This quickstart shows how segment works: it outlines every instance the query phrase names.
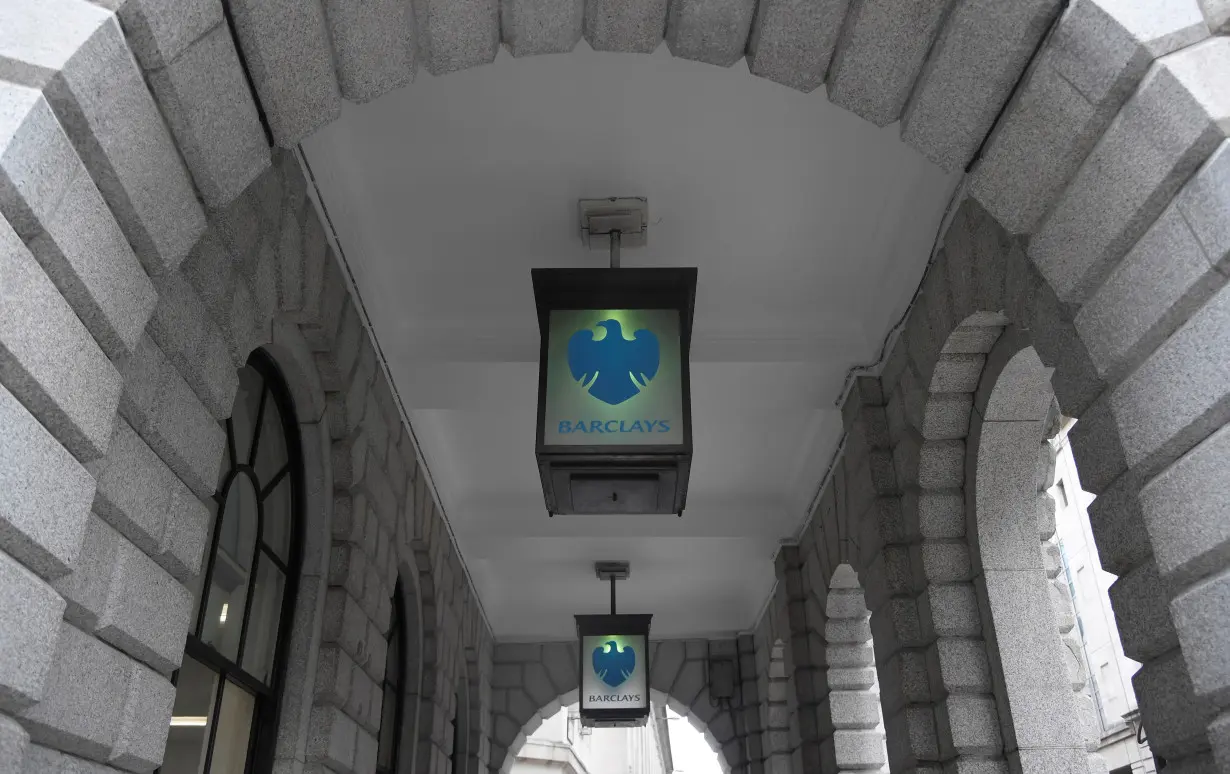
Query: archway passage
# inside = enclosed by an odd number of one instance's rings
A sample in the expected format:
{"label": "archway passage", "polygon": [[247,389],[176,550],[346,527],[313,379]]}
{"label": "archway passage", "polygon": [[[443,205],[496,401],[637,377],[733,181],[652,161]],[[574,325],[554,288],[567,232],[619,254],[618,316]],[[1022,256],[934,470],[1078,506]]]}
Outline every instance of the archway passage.
{"label": "archway passage", "polygon": [[[651,703],[687,718],[719,755],[724,771],[745,772],[749,761],[764,762],[767,751],[762,751],[760,735],[748,721],[749,713],[760,714],[754,675],[746,672],[732,699],[711,698],[708,669],[715,659],[731,664],[754,659],[751,636],[735,640],[651,641],[649,654]],[[492,750],[489,762],[492,771],[506,771],[512,766],[516,752],[543,721],[578,700],[579,661],[576,642],[512,643],[496,645],[492,676]]]}
{"label": "archway passage", "polygon": [[[790,17],[791,4],[573,3],[549,25],[516,4],[418,1],[417,26],[388,22],[405,4],[371,5],[352,15],[338,4],[202,3],[198,15],[151,3],[124,2],[117,17],[98,3],[6,3],[0,16],[0,234],[6,275],[20,279],[0,318],[4,481],[0,512],[0,566],[13,593],[0,608],[4,633],[21,632],[20,660],[0,670],[3,749],[51,768],[75,765],[66,755],[133,769],[157,765],[173,694],[166,673],[180,659],[186,595],[202,554],[199,501],[212,495],[239,363],[271,338],[298,370],[291,388],[319,444],[304,453],[331,459],[311,502],[328,514],[368,497],[377,516],[372,556],[400,530],[423,557],[424,695],[431,696],[428,760],[444,755],[443,723],[463,629],[491,628],[457,602],[468,579],[441,503],[429,492],[408,505],[417,450],[403,427],[404,409],[387,379],[332,244],[287,156],[268,153],[259,115],[287,145],[335,114],[343,96],[362,101],[404,81],[418,59],[439,73],[490,59],[503,39],[516,53],[567,48],[583,34],[593,48],[647,51],[664,36],[672,53],[727,65],[750,49],[749,67],[800,87],[820,86],[876,123],[900,117],[906,143],[952,169],[974,158],[968,189],[879,380],[860,380],[842,416],[850,432],[821,525],[804,535],[813,555],[854,560],[865,578],[884,690],[890,761],[904,768],[985,759],[996,746],[984,671],[933,669],[934,653],[984,639],[956,540],[966,537],[951,491],[965,483],[961,437],[945,437],[942,401],[926,412],[926,393],[962,393],[988,319],[961,324],[973,312],[1027,326],[1063,409],[1082,418],[1073,446],[1096,494],[1095,530],[1106,566],[1121,576],[1116,594],[1126,647],[1144,663],[1137,680],[1150,741],[1179,767],[1226,765],[1228,700],[1222,645],[1227,551],[1221,471],[1226,459],[1226,285],[1226,20],[1208,4],[1174,0],[1134,6],[1075,0],[1046,34],[1057,4],[960,2],[936,11],[925,35],[903,30],[888,3],[834,4],[832,15]],[[393,563],[380,584],[322,581],[301,626],[358,658],[379,652]],[[311,721],[340,735],[314,734],[313,757],[375,751],[372,703],[334,698]],[[123,561],[82,549],[100,518],[125,538]],[[754,620],[759,601],[697,595]],[[286,689],[306,719],[315,687],[299,680]],[[734,22],[705,35],[714,13],[733,8]],[[312,553],[320,580],[330,553],[327,540]],[[363,686],[378,681],[378,655],[363,667]],[[748,740],[726,754],[764,760]],[[733,720],[730,740],[758,738]],[[952,723],[974,707],[981,726]],[[260,98],[248,92],[240,50]],[[801,50],[788,33],[810,31]]]}

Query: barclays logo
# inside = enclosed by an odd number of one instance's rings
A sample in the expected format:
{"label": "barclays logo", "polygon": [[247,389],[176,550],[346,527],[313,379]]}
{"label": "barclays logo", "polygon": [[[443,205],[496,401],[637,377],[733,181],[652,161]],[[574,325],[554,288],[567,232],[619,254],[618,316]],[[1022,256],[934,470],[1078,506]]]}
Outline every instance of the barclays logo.
{"label": "barclays logo", "polygon": [[658,374],[660,359],[659,341],[654,333],[645,329],[637,330],[631,340],[624,338],[621,323],[613,318],[596,324],[606,332],[604,338],[596,339],[594,329],[580,329],[569,338],[567,356],[571,377],[592,396],[609,405],[618,405],[638,394]]}
{"label": "barclays logo", "polygon": [[592,654],[592,665],[596,676],[611,688],[615,688],[624,683],[632,674],[635,670],[637,660],[632,646],[626,645],[621,649],[616,640],[609,640],[605,644],[595,648]]}
{"label": "barclays logo", "polygon": [[573,421],[561,420],[558,425],[558,432],[562,434],[583,433],[591,434],[638,433],[669,433],[671,429],[669,420],[592,420],[588,422],[581,420]]}

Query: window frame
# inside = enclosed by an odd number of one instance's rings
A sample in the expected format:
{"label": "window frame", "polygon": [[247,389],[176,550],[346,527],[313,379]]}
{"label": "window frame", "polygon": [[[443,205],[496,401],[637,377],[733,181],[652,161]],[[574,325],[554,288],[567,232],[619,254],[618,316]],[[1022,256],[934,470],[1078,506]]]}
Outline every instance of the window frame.
{"label": "window frame", "polygon": [[[184,654],[217,675],[200,771],[210,774],[224,689],[228,681],[253,696],[254,704],[244,768],[245,774],[270,770],[274,758],[293,622],[302,571],[305,491],[304,457],[293,398],[280,368],[270,355],[259,349],[252,352],[245,366],[253,369],[261,379],[262,388],[252,430],[248,459],[237,464],[232,417],[225,419],[227,472],[211,498],[214,511],[206,554],[202,556],[199,597],[193,611],[192,625],[185,639]],[[227,498],[235,481],[240,474],[250,477],[257,494],[257,518],[238,648],[234,661],[201,639],[203,634]],[[260,563],[269,560],[285,577],[268,685],[241,667],[245,653]],[[266,405],[271,398],[279,412],[287,463],[266,482],[261,481],[254,469],[264,424]],[[264,537],[264,499],[289,477],[288,547],[286,560],[280,559]],[[177,688],[181,670],[177,669],[170,680]]]}
{"label": "window frame", "polygon": [[[378,728],[376,774],[396,774],[399,770],[399,761],[404,720],[405,700],[405,690],[407,674],[407,636],[404,606],[405,602],[402,580],[399,574],[395,584],[391,605],[392,613],[390,617],[389,638],[395,631],[398,636],[398,684],[394,687],[395,705],[391,738],[391,748],[390,764],[388,768],[382,768],[380,764],[380,742],[382,729]],[[386,659],[385,677],[381,680],[380,687],[382,694],[387,685],[388,668]]]}

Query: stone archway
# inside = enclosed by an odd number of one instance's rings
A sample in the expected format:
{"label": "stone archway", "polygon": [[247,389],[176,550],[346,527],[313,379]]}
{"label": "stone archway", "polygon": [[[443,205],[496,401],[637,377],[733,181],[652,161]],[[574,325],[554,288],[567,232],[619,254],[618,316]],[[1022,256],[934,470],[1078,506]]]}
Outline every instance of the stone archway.
{"label": "stone archway", "polygon": [[[576,642],[496,644],[492,677],[492,731],[489,764],[491,772],[507,771],[527,735],[534,732],[544,719],[578,700],[579,661]],[[761,712],[753,698],[743,704],[711,701],[707,683],[706,661],[713,657],[734,659],[751,658],[750,643],[733,640],[650,641],[650,688],[652,701],[668,706],[702,732],[712,748],[720,751],[719,759],[725,771],[745,772],[747,739],[759,732],[747,728],[738,714]],[[754,682],[753,676],[744,674],[744,680]],[[737,690],[736,696],[747,694]]]}
{"label": "stone archway", "polygon": [[[1065,411],[1081,417],[1072,446],[1097,500],[1092,517],[1105,568],[1120,575],[1115,597],[1129,655],[1145,663],[1136,681],[1153,748],[1192,767],[1230,760],[1226,718],[1230,700],[1217,633],[1225,627],[1224,495],[1204,472],[1224,467],[1227,375],[1226,205],[1227,41],[1224,16],[1203,21],[1193,0],[1156,0],[1147,29],[1092,0],[1075,0],[1047,33],[1057,2],[1019,3],[1007,14],[994,4],[966,2],[929,18],[928,35],[905,34],[896,13],[869,13],[865,2],[806,17],[777,2],[725,5],[571,3],[548,24],[511,0],[505,26],[496,3],[419,0],[417,34],[387,20],[401,4],[375,4],[349,16],[340,7],[233,0],[231,16],[266,118],[279,144],[290,145],[337,114],[341,99],[366,100],[404,82],[418,57],[436,74],[491,60],[502,38],[518,54],[569,49],[583,35],[596,49],[642,51],[664,39],[676,55],[729,65],[746,49],[752,71],[805,90],[827,81],[831,98],[879,124],[901,117],[904,141],[950,168],[970,167],[971,200],[958,211],[881,378],[849,400],[848,474],[872,482],[849,490],[887,513],[836,520],[855,529],[829,538],[886,572],[865,579],[883,665],[903,689],[899,713],[888,718],[891,758],[913,764],[983,750],[986,740],[952,718],[988,701],[986,693],[952,694],[938,703],[914,688],[942,628],[954,641],[971,639],[969,596],[939,558],[954,553],[951,488],[958,439],[927,437],[933,383],[964,375],[986,324],[957,325],[971,313],[997,309],[1029,331]],[[5,557],[31,572],[20,581],[45,615],[26,629],[30,653],[45,653],[3,684],[6,713],[56,709],[67,697],[43,694],[73,655],[55,650],[63,599],[51,585],[84,567],[75,552],[104,467],[132,468],[111,437],[117,413],[194,497],[208,496],[215,444],[205,420],[227,404],[229,357],[282,336],[319,390],[339,463],[354,457],[350,434],[362,418],[380,463],[349,483],[371,491],[381,520],[410,519],[432,557],[455,554],[435,504],[403,517],[404,485],[414,456],[384,377],[295,171],[270,150],[220,3],[202,3],[200,15],[149,3],[121,2],[118,18],[99,5],[59,0],[5,5],[0,28],[19,32],[0,41],[0,97],[8,117],[0,134],[0,210],[6,254],[30,269],[30,291],[7,302],[3,321],[5,417],[16,451],[4,457],[4,476],[29,482],[19,502],[2,510]],[[98,757],[146,760],[158,743],[109,727]],[[878,437],[862,414],[891,406],[914,407],[910,433]],[[133,692],[165,693],[165,685],[127,654],[118,667]],[[67,711],[36,740],[44,745],[96,732]],[[380,606],[333,594],[321,614],[380,619]],[[438,653],[448,653],[460,638],[456,620],[439,631]],[[436,561],[430,574],[448,589],[452,562]],[[882,468],[885,449],[899,458],[896,472]],[[177,549],[158,543],[156,560]]]}
{"label": "stone archway", "polygon": [[1054,504],[1045,493],[1050,454],[1045,442],[1055,400],[1050,385],[1052,369],[1045,368],[1023,333],[1009,325],[990,353],[973,401],[968,440],[965,493],[971,569],[980,604],[990,667],[1005,753],[1014,769],[1024,772],[1097,771],[1106,764],[1086,751],[1097,748],[1093,705],[1074,692],[1064,636],[1073,628],[1072,604],[1066,584],[1053,582],[1060,569],[1056,547],[1048,542],[1055,532]]}

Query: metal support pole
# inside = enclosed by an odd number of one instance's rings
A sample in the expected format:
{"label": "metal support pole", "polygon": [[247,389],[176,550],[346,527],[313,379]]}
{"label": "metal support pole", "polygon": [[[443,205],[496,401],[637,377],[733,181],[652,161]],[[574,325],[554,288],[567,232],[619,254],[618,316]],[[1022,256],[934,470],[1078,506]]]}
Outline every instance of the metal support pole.
{"label": "metal support pole", "polygon": [[611,615],[616,615],[616,579],[613,575],[610,579],[610,611]]}
{"label": "metal support pole", "polygon": [[610,232],[610,268],[615,269],[621,268],[620,267],[621,232],[617,230]]}

